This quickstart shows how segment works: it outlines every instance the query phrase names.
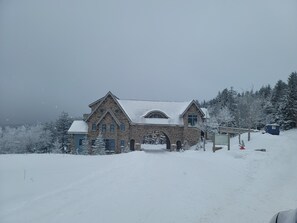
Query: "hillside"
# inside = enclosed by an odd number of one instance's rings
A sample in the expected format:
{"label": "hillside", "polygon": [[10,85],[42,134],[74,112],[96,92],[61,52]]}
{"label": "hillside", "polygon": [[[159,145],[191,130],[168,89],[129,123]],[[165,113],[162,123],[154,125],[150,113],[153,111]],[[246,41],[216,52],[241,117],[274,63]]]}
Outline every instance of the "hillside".
{"label": "hillside", "polygon": [[[257,133],[252,133],[252,140],[248,142],[244,138],[246,145],[246,150],[242,151],[238,149],[237,138],[232,139],[231,151],[222,150],[212,153],[208,143],[206,152],[192,150],[184,152],[146,152],[142,151],[108,156],[90,156],[43,154],[21,155],[0,155],[0,223],[38,223],[69,222],[74,223],[89,222],[111,223],[126,222],[145,223],[160,222],[164,223],[183,222],[204,222],[208,223],[239,222],[243,223],[257,222],[261,223],[268,222],[275,213],[281,210],[296,208],[297,204],[296,190],[297,186],[297,129],[284,132],[279,136]],[[253,150],[265,148],[268,152],[257,152]]]}

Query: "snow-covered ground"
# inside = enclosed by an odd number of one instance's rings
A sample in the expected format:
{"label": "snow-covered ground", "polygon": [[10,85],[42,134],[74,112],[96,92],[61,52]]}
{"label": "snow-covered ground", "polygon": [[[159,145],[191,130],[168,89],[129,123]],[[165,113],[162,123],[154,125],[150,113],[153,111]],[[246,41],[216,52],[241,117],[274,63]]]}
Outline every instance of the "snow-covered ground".
{"label": "snow-covered ground", "polygon": [[[155,152],[151,150],[106,156],[89,156],[45,154],[41,155],[0,155],[0,222],[5,223],[45,223],[64,222],[79,223],[83,222],[118,223],[150,223],[154,222],[171,223],[178,222],[233,223],[268,222],[277,211],[297,208],[297,130],[285,131],[279,136],[257,133],[253,133],[251,142],[247,142],[246,136],[241,137],[245,140],[247,150],[238,150],[238,138],[232,139],[231,151],[220,150],[215,153],[211,152],[211,144],[207,144],[207,151],[165,152]],[[268,152],[259,152],[254,149],[266,149]]]}

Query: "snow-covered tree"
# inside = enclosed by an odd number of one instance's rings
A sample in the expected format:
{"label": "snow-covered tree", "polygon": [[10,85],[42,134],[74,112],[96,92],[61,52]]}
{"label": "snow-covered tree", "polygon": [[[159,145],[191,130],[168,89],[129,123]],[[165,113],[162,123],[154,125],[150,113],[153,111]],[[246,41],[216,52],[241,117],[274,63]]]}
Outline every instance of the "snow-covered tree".
{"label": "snow-covered tree", "polygon": [[62,147],[61,143],[57,140],[56,139],[52,145],[52,149],[51,152],[54,153],[61,153],[62,151]]}
{"label": "snow-covered tree", "polygon": [[279,80],[272,91],[270,103],[269,113],[267,114],[267,112],[265,113],[269,116],[270,114],[271,118],[270,123],[277,123],[281,125],[283,125],[284,121],[284,118],[283,113],[285,105],[285,101],[287,94],[287,84],[284,82],[280,80]]}
{"label": "snow-covered tree", "polygon": [[96,139],[95,142],[94,146],[93,147],[93,152],[94,154],[105,155],[106,153],[105,151],[106,147],[105,149],[105,144],[104,139],[101,132],[99,132],[99,134]]}
{"label": "snow-covered tree", "polygon": [[55,125],[56,129],[57,138],[62,147],[62,152],[68,152],[63,149],[68,147],[68,136],[67,132],[71,125],[73,120],[69,117],[68,113],[64,112],[63,111],[57,120]]}
{"label": "snow-covered tree", "polygon": [[13,128],[14,127],[7,127],[2,131],[0,140],[1,144],[0,149],[0,153],[42,153],[49,152],[51,144],[51,139],[49,131],[44,131],[42,125],[38,124],[33,126],[21,126]]}
{"label": "snow-covered tree", "polygon": [[86,155],[89,154],[89,142],[87,138],[87,134],[82,141],[82,145],[81,150],[82,150],[82,154]]}
{"label": "snow-covered tree", "polygon": [[288,87],[287,94],[285,100],[285,104],[283,109],[284,123],[284,128],[286,129],[295,128],[297,125],[297,72],[294,72],[289,76],[288,81]]}
{"label": "snow-covered tree", "polygon": [[215,118],[216,118],[219,126],[231,126],[234,120],[234,118],[232,114],[231,113],[230,109],[228,107],[225,107],[221,108]]}

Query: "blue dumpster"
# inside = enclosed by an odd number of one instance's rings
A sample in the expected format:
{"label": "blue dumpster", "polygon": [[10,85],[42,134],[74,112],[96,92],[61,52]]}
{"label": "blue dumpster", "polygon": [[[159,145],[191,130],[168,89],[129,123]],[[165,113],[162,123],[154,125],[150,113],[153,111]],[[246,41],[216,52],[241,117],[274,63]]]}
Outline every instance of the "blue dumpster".
{"label": "blue dumpster", "polygon": [[277,124],[267,124],[265,127],[265,132],[270,134],[273,135],[279,135],[280,131],[280,126]]}

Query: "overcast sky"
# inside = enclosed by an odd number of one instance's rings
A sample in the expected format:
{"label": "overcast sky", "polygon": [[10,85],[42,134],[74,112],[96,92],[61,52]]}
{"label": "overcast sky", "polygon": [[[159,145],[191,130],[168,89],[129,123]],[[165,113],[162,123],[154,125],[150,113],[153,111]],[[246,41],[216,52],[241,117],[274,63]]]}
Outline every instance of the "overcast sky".
{"label": "overcast sky", "polygon": [[60,112],[64,110],[72,116],[78,116],[90,111],[87,105],[111,91],[121,99],[142,99],[180,101],[195,99],[202,101],[214,98],[220,90],[233,86],[236,91],[257,90],[263,85],[274,85],[280,79],[286,82],[290,73],[297,70],[297,0],[291,0],[180,0],[15,0],[0,0],[0,124],[55,119]]}

